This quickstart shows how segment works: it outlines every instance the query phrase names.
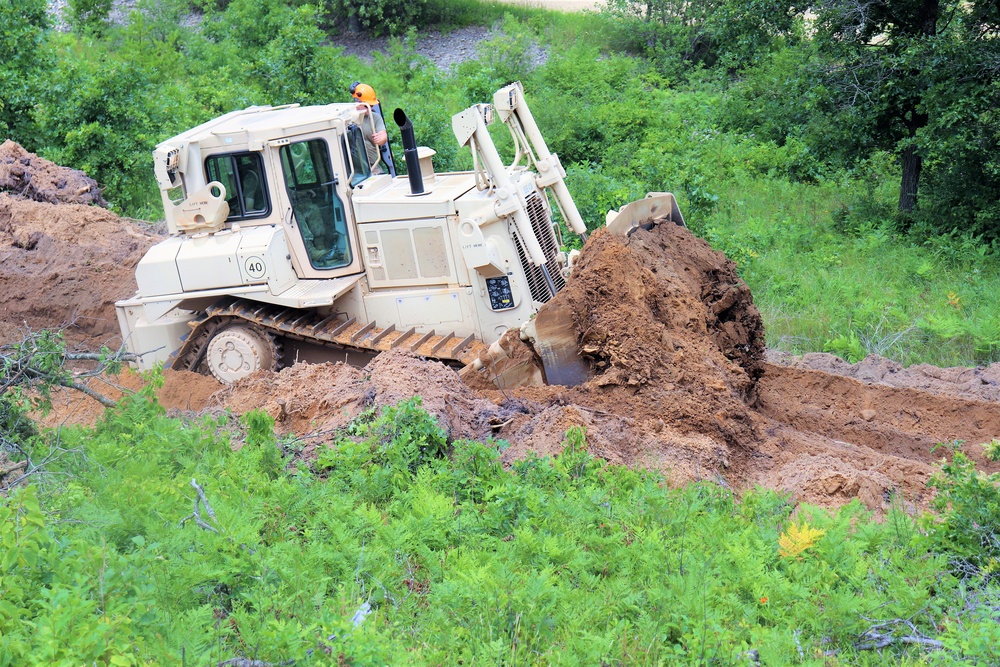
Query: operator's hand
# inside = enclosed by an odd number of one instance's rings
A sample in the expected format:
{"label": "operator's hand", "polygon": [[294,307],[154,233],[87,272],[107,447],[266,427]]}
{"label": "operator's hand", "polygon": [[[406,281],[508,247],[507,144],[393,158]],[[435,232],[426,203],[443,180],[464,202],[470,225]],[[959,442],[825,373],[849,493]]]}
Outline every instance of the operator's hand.
{"label": "operator's hand", "polygon": [[384,131],[377,132],[372,135],[372,143],[377,146],[383,146],[387,141],[387,132],[383,130]]}

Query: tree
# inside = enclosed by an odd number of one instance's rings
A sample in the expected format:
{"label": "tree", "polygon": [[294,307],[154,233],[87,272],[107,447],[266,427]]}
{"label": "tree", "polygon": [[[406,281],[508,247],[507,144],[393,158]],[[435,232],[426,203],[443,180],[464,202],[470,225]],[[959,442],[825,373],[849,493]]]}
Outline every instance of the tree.
{"label": "tree", "polygon": [[22,143],[29,132],[25,129],[40,83],[40,78],[47,66],[47,60],[43,53],[44,32],[48,25],[47,0],[0,0],[0,142],[9,135]]}
{"label": "tree", "polygon": [[607,0],[606,11],[622,20],[628,46],[670,67],[686,62],[713,66],[717,64],[732,69],[740,69],[754,64],[776,44],[798,36],[799,31],[794,4],[761,0]]}
{"label": "tree", "polygon": [[898,208],[906,214],[915,211],[926,158],[937,150],[935,145],[943,139],[941,121],[947,117],[966,125],[982,127],[983,115],[997,95],[986,90],[1000,70],[1000,47],[996,38],[1000,25],[1000,11],[995,0],[821,0],[815,6],[816,44],[833,62],[827,73],[827,82],[841,107],[864,119],[877,148],[894,151],[899,157],[901,175]]}

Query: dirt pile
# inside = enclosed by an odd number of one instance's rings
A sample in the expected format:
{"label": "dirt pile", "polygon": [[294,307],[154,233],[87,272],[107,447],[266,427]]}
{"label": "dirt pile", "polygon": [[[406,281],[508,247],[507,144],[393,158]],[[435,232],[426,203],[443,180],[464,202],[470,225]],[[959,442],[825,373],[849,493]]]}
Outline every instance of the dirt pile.
{"label": "dirt pile", "polygon": [[0,193],[0,293],[4,294],[0,315],[0,338],[5,341],[18,340],[24,327],[32,329],[68,327],[65,334],[71,344],[91,348],[106,344],[115,346],[121,342],[114,307],[114,301],[130,296],[135,290],[134,270],[139,258],[160,238],[102,208],[77,204],[42,203]]}
{"label": "dirt pile", "polygon": [[734,264],[683,227],[664,223],[648,231],[640,230],[625,239],[605,233],[595,234],[582,254],[572,280],[555,299],[568,302],[575,317],[581,352],[593,360],[598,375],[571,393],[576,403],[645,421],[664,421],[685,432],[696,432],[735,447],[752,447],[755,438],[752,415],[744,402],[759,374],[764,352],[763,324],[746,285],[738,276]]}
{"label": "dirt pile", "polygon": [[[212,395],[220,390],[220,385],[214,378],[185,371],[169,371],[164,374],[164,382],[157,392],[158,401],[169,413],[198,412],[209,407]],[[55,429],[63,426],[76,425],[93,426],[104,412],[104,406],[74,390],[57,387],[51,393],[52,410],[31,415],[41,427]],[[117,401],[124,395],[139,391],[144,385],[144,377],[140,374],[127,368],[114,375],[99,375],[87,378],[76,377],[75,381],[85,385],[102,396]]]}
{"label": "dirt pile", "polygon": [[380,355],[362,369],[340,363],[300,364],[275,372],[260,372],[221,390],[211,398],[211,404],[243,412],[254,409],[262,409],[274,418],[279,431],[311,436],[310,442],[322,442],[325,436],[346,425],[368,408],[380,409],[419,395],[424,409],[436,417],[451,439],[485,439],[491,434],[493,425],[501,422],[504,409],[481,397],[461,381],[453,370],[438,362],[423,360],[401,350],[394,350]]}
{"label": "dirt pile", "polygon": [[995,363],[987,367],[961,367],[943,368],[921,363],[906,368],[894,361],[875,355],[870,355],[858,363],[852,364],[833,355],[824,353],[813,353],[797,356],[772,351],[768,353],[768,360],[778,365],[818,371],[852,378],[868,383],[874,383],[899,388],[912,389],[935,394],[977,400],[1000,401],[1000,363]]}
{"label": "dirt pile", "polygon": [[65,168],[29,152],[12,140],[6,140],[0,147],[0,191],[6,191],[15,196],[53,204],[73,204],[107,206],[97,182],[81,171]]}

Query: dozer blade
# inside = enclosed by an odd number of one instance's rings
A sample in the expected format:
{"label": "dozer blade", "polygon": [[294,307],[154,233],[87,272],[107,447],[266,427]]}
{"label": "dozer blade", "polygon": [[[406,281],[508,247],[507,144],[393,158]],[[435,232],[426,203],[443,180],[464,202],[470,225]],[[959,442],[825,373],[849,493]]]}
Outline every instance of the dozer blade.
{"label": "dozer blade", "polygon": [[652,192],[647,194],[645,198],[631,202],[617,211],[609,211],[606,217],[606,226],[609,232],[619,236],[629,236],[637,229],[642,228],[648,230],[657,224],[664,222],[672,222],[680,226],[686,226],[673,193]]}
{"label": "dozer blade", "polygon": [[576,386],[587,381],[593,374],[590,364],[579,355],[577,336],[571,309],[564,303],[548,303],[541,308],[533,320],[535,346],[542,360],[546,383],[550,385]]}

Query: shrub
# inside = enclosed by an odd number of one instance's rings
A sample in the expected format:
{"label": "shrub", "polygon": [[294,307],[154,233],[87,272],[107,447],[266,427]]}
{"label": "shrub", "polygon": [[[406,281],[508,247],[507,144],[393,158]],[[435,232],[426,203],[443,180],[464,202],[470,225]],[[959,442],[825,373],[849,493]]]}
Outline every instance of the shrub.
{"label": "shrub", "polygon": [[[1000,578],[1000,473],[986,474],[977,471],[975,465],[964,452],[958,450],[963,441],[955,441],[949,444],[937,446],[951,452],[951,460],[944,463],[927,484],[938,491],[932,506],[941,513],[939,519],[930,525],[931,536],[937,549],[949,555],[955,568],[967,574],[986,574],[988,579]],[[1000,460],[1000,443],[995,440],[983,448],[990,460]]]}

